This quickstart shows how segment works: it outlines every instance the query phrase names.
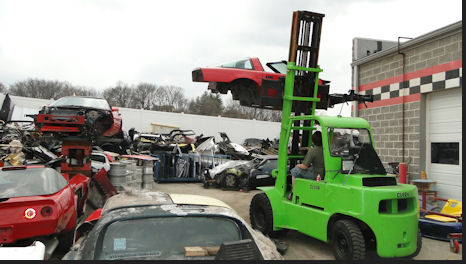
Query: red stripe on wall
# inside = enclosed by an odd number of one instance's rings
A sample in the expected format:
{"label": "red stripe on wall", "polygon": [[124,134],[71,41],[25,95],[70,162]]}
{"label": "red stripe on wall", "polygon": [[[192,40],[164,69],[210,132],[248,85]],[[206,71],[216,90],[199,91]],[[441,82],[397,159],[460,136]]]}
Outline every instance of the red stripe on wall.
{"label": "red stripe on wall", "polygon": [[[401,104],[403,99],[401,98],[403,97],[397,97],[393,98],[390,98],[390,99],[374,101],[373,103],[367,102],[367,108],[372,108],[386,106],[398,104]],[[420,101],[420,93],[419,93],[411,95],[405,96],[404,97],[404,102],[407,103],[411,102]],[[358,104],[358,109],[366,109],[366,106],[363,104]]]}
{"label": "red stripe on wall", "polygon": [[[431,67],[416,71],[405,74],[405,81],[412,79],[430,75],[441,72],[443,72],[459,68],[462,68],[462,59],[454,61],[448,63],[437,65]],[[403,81],[403,75],[399,75],[390,78],[366,84],[359,86],[359,91],[363,91],[372,89],[378,87],[380,87]]]}

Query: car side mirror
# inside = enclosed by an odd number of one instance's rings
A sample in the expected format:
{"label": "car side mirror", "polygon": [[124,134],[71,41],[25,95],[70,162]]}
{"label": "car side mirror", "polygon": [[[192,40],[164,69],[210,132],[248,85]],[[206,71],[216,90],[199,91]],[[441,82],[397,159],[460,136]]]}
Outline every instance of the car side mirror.
{"label": "car side mirror", "polygon": [[117,107],[111,107],[111,111],[117,111],[118,113],[119,109],[118,107]]}

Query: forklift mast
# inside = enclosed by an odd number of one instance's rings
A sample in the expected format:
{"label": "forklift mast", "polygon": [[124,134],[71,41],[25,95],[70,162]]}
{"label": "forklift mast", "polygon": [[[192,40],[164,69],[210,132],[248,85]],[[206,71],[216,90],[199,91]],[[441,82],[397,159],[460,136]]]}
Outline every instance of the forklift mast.
{"label": "forklift mast", "polygon": [[[287,65],[287,70],[283,100],[281,131],[279,145],[279,154],[277,168],[274,175],[277,176],[276,185],[283,195],[286,193],[287,164],[290,159],[290,168],[294,167],[298,159],[302,159],[303,155],[299,153],[299,146],[310,146],[312,132],[315,128],[312,120],[306,120],[306,116],[315,115],[316,104],[321,100],[317,96],[319,73],[323,71],[318,67],[318,58],[321,34],[322,22],[324,14],[315,13],[306,11],[294,11],[293,16],[291,34],[289,59]],[[290,153],[288,153],[288,145],[290,134],[292,137],[292,144]]]}

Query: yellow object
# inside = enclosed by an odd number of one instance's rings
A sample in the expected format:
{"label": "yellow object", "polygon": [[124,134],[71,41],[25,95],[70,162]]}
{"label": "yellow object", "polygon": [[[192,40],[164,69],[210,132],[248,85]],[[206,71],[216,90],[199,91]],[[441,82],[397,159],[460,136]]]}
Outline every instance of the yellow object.
{"label": "yellow object", "polygon": [[[456,216],[460,217],[462,214],[462,202],[452,199],[448,199],[448,200],[442,209],[440,213],[445,214]],[[437,215],[427,215],[424,217],[444,222],[459,222],[456,219],[448,217]]]}
{"label": "yellow object", "polygon": [[426,174],[424,170],[421,170],[421,179],[425,179],[424,180],[426,179]]}
{"label": "yellow object", "polygon": [[223,202],[217,199],[211,197],[205,196],[196,195],[184,194],[170,194],[170,197],[175,204],[183,204],[200,205],[204,205],[217,206],[224,207],[232,209],[230,206]]}

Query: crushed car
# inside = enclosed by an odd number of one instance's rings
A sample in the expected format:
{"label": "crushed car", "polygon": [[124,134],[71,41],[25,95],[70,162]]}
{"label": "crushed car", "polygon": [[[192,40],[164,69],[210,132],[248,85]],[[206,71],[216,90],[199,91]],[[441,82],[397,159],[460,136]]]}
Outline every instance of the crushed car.
{"label": "crushed car", "polygon": [[5,246],[14,246],[18,243],[29,244],[36,240],[43,241],[46,245],[49,240],[56,238],[61,242],[58,246],[61,250],[66,250],[71,246],[74,229],[78,218],[83,213],[83,209],[87,196],[90,179],[85,176],[78,174],[68,180],[68,175],[60,173],[56,170],[42,165],[35,165],[31,166],[13,166],[0,168],[0,215],[4,216],[0,218],[0,245]]}
{"label": "crushed car", "polygon": [[59,131],[60,134],[84,136],[91,139],[95,139],[101,136],[110,137],[122,134],[122,118],[117,107],[111,107],[107,100],[103,98],[80,96],[67,96],[59,99],[48,105],[42,107],[37,115],[27,115],[33,118],[39,132],[54,132]]}
{"label": "crushed car", "polygon": [[253,155],[256,157],[252,160],[234,160],[228,161],[213,168],[204,170],[203,175],[203,184],[206,189],[211,185],[218,187],[229,189],[246,189],[255,188],[259,186],[267,186],[274,185],[275,179],[272,175],[272,170],[277,169],[277,155]]}
{"label": "crushed car", "polygon": [[267,260],[271,259],[282,260],[283,258],[277,250],[274,242],[249,226],[237,213],[226,204],[216,199],[204,196],[143,191],[141,192],[128,192],[116,195],[109,198],[102,209],[91,215],[84,225],[77,228],[77,240],[69,252],[64,256],[62,260],[196,260],[263,259]]}

